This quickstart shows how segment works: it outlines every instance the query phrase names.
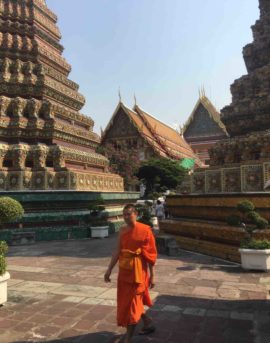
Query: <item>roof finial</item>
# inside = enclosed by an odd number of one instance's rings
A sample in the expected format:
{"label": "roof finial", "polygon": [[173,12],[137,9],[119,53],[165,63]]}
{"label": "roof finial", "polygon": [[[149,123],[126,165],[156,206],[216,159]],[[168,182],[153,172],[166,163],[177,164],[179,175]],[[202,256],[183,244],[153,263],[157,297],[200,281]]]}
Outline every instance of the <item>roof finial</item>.
{"label": "roof finial", "polygon": [[184,134],[184,125],[179,124],[179,133],[182,138]]}
{"label": "roof finial", "polygon": [[205,86],[203,84],[202,89],[203,97],[205,97]]}
{"label": "roof finial", "polygon": [[137,106],[137,100],[135,92],[134,93],[134,105]]}
{"label": "roof finial", "polygon": [[122,101],[121,94],[121,90],[119,85],[118,93],[119,99],[120,104]]}

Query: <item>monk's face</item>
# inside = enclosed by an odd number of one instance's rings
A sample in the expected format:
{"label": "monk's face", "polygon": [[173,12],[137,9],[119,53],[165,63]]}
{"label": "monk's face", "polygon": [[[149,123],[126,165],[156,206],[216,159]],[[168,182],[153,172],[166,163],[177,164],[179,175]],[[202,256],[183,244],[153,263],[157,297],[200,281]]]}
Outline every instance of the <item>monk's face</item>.
{"label": "monk's face", "polygon": [[124,221],[127,223],[125,224],[132,225],[136,223],[137,216],[137,212],[132,209],[125,209],[123,212]]}

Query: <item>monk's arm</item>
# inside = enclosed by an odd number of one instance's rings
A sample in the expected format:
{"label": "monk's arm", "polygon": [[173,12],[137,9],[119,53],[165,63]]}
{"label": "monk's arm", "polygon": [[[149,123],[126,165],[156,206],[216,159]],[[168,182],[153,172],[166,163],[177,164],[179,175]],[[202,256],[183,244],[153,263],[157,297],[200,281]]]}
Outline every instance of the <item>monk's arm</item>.
{"label": "monk's arm", "polygon": [[154,288],[155,284],[155,272],[154,265],[153,265],[149,263],[148,266],[149,266],[150,280],[150,288]]}
{"label": "monk's arm", "polygon": [[108,270],[112,271],[115,265],[118,261],[119,257],[119,251],[117,251],[119,250],[115,251],[112,255],[110,263],[108,267]]}

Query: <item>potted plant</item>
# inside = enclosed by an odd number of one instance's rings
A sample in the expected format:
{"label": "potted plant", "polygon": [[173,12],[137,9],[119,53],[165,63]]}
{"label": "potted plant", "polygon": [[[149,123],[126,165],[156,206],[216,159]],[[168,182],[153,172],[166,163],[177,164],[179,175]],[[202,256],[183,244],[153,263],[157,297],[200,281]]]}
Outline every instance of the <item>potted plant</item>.
{"label": "potted plant", "polygon": [[[7,197],[0,197],[0,229],[3,229],[3,224],[14,221],[19,218],[23,216],[24,212],[23,208],[19,202],[11,198]],[[7,301],[7,282],[10,278],[10,274],[7,271],[6,256],[7,250],[8,252],[8,247],[5,241],[0,241],[0,306]]]}
{"label": "potted plant", "polygon": [[270,241],[266,240],[259,240],[251,239],[241,244],[241,248],[239,249],[241,256],[241,264],[243,269],[252,270],[257,270],[268,271],[270,268]]}
{"label": "potted plant", "polygon": [[90,204],[88,208],[90,212],[90,220],[91,237],[94,238],[103,238],[108,237],[109,233],[109,226],[107,225],[107,221],[104,213],[102,212],[105,210],[104,201],[101,197],[95,201]]}
{"label": "potted plant", "polygon": [[237,206],[237,208],[240,213],[240,217],[234,216],[234,222],[241,222],[241,226],[246,232],[246,237],[241,243],[241,247],[239,250],[241,257],[241,264],[243,269],[252,270],[259,270],[266,271],[270,269],[270,241],[266,240],[257,240],[253,238],[253,232],[264,229],[268,226],[268,221],[255,211],[255,208],[252,202],[246,200],[241,202]]}
{"label": "potted plant", "polygon": [[5,241],[0,241],[0,306],[7,301],[7,282],[10,278],[10,274],[6,271],[6,258],[5,256],[8,250],[8,247]]}

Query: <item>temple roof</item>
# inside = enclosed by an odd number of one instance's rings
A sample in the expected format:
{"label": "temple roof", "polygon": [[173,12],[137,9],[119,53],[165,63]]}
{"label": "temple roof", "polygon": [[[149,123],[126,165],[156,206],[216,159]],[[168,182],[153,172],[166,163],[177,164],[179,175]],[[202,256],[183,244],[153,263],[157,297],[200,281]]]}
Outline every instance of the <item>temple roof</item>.
{"label": "temple roof", "polygon": [[[199,127],[197,129],[196,135],[200,136],[200,133],[202,133],[203,136],[208,135],[209,137],[218,135],[222,134],[223,135],[228,136],[225,125],[222,122],[220,118],[220,114],[215,107],[211,102],[205,95],[201,95],[196,104],[193,110],[185,124],[183,130],[183,135],[187,138],[191,133],[191,126],[194,125],[195,120],[205,120],[207,119],[207,123],[204,123],[209,126],[205,128],[209,132],[201,132]],[[203,118],[199,118],[199,110],[202,106],[205,110],[204,112],[208,118]],[[195,135],[193,131],[192,136]]]}
{"label": "temple roof", "polygon": [[144,138],[160,156],[173,159],[192,158],[196,160],[196,165],[200,166],[203,164],[199,159],[194,153],[191,148],[182,136],[175,130],[171,127],[162,122],[143,110],[136,104],[132,110],[126,106],[120,101],[114,113],[103,134],[102,139],[103,140],[114,122],[115,117],[120,109],[122,109],[130,119],[133,124],[137,129],[142,138]]}

